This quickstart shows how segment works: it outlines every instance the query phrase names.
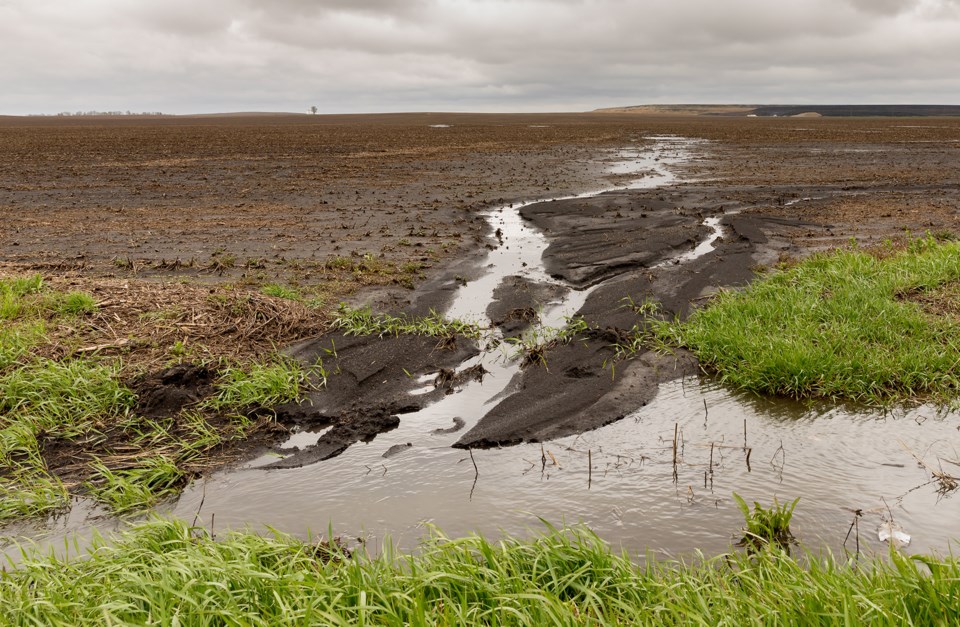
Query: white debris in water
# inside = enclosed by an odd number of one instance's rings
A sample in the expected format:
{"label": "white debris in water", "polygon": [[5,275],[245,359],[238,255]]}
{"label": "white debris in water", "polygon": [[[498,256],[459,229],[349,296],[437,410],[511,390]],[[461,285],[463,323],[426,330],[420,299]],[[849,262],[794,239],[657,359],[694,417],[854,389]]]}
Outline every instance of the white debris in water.
{"label": "white debris in water", "polygon": [[891,520],[882,522],[878,529],[878,539],[882,542],[887,542],[891,544],[896,548],[904,547],[910,544],[911,540],[911,536],[905,533],[900,525]]}

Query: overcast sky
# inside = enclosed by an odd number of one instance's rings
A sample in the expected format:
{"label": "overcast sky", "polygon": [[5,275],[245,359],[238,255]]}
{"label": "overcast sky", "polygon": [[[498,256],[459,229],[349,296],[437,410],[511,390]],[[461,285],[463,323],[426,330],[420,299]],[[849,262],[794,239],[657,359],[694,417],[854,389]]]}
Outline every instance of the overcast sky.
{"label": "overcast sky", "polygon": [[960,104],[960,0],[130,0],[0,0],[0,115],[85,110],[124,110],[175,113],[235,111],[305,111],[314,104],[323,112],[426,111],[569,111],[648,103],[892,103]]}

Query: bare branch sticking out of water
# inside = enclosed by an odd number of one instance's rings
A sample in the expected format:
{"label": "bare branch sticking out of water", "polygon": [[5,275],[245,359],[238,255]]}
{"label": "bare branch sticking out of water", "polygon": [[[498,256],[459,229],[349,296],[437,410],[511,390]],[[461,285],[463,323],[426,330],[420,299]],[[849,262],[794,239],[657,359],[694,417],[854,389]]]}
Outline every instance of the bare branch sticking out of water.
{"label": "bare branch sticking out of water", "polygon": [[475,471],[475,475],[468,500],[472,501],[472,497],[478,480],[479,474],[478,468],[472,451],[472,448],[468,448],[469,455]]}
{"label": "bare branch sticking out of water", "polygon": [[900,445],[924,468],[931,473],[933,480],[937,485],[937,491],[939,496],[945,496],[960,488],[960,477],[955,476],[945,472],[942,466],[942,459],[938,458],[938,466],[936,469],[927,463],[908,446],[904,442],[900,441]]}

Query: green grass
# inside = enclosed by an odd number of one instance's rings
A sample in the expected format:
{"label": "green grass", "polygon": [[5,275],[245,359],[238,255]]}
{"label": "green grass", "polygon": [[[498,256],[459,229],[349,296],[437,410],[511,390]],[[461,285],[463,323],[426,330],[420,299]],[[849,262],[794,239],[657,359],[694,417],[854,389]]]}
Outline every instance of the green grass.
{"label": "green grass", "polygon": [[[272,363],[252,364],[246,367],[227,367],[221,374],[217,394],[204,402],[203,407],[219,411],[237,410],[254,407],[271,407],[298,399],[308,381],[311,370],[306,370],[293,360],[278,357]],[[326,381],[326,374],[320,361],[312,370],[319,375],[321,382]]]}
{"label": "green grass", "polygon": [[18,517],[43,515],[63,508],[66,503],[66,492],[58,479],[49,475],[41,451],[41,440],[68,440],[88,435],[127,415],[134,404],[134,394],[118,381],[116,365],[101,365],[82,360],[55,361],[37,358],[25,366],[10,370],[0,377],[0,512],[0,525]]}
{"label": "green grass", "polygon": [[261,291],[264,295],[296,301],[301,301],[303,298],[298,290],[290,286],[274,283],[263,285]]}
{"label": "green grass", "polygon": [[96,312],[96,300],[90,295],[83,292],[60,292],[47,289],[40,274],[9,279],[0,279],[0,320],[11,321],[20,318],[43,316],[75,316]]}
{"label": "green grass", "polygon": [[742,546],[749,546],[755,549],[772,543],[786,549],[795,540],[790,528],[790,522],[795,508],[799,501],[799,497],[788,504],[781,505],[775,498],[770,508],[765,508],[756,501],[752,510],[741,496],[733,492],[733,497],[745,519],[746,525],[744,529],[745,534],[738,544]]}
{"label": "green grass", "polygon": [[0,523],[21,518],[36,517],[50,514],[68,509],[69,503],[68,492],[60,481],[42,470],[21,467],[0,478]]}
{"label": "green grass", "polygon": [[566,318],[566,324],[562,327],[545,327],[537,325],[532,325],[519,337],[508,337],[503,340],[505,344],[513,347],[511,358],[521,357],[521,366],[538,365],[548,369],[547,356],[548,351],[559,345],[569,343],[593,330],[585,319],[579,316],[574,316]]}
{"label": "green grass", "polygon": [[[62,292],[47,287],[39,274],[25,277],[0,280],[0,525],[22,517],[41,516],[64,509],[69,504],[66,483],[71,492],[84,492],[120,513],[141,509],[180,489],[187,480],[211,464],[213,450],[228,440],[246,437],[257,423],[242,412],[298,399],[309,375],[325,382],[326,374],[320,361],[307,371],[292,361],[275,356],[262,363],[224,365],[214,396],[204,403],[163,419],[149,420],[135,415],[136,396],[122,381],[131,373],[124,371],[122,362],[65,356],[56,360],[39,356],[54,351],[34,350],[59,341],[47,335],[61,328],[76,329],[79,317],[96,312],[97,303],[91,295],[81,292]],[[186,357],[187,347],[182,343],[171,348],[172,356]]]}
{"label": "green grass", "polygon": [[96,300],[90,295],[83,292],[74,291],[66,293],[57,293],[47,304],[48,308],[61,315],[81,315],[90,313],[94,313],[97,309]]}
{"label": "green grass", "polygon": [[433,311],[426,317],[395,316],[388,314],[375,315],[369,308],[351,308],[342,303],[333,322],[333,328],[342,330],[349,335],[376,335],[380,336],[391,335],[397,336],[401,334],[449,338],[459,335],[478,340],[484,331],[479,325],[455,319],[450,320]]}
{"label": "green grass", "polygon": [[58,437],[71,437],[86,431],[101,417],[122,415],[131,409],[135,399],[133,393],[119,382],[118,375],[119,366],[115,364],[103,365],[80,359],[58,361],[39,359],[26,366],[11,371],[0,377],[0,428],[14,421],[31,423],[35,431]]}
{"label": "green grass", "polygon": [[135,466],[127,469],[111,470],[97,459],[92,465],[94,473],[87,483],[88,491],[93,498],[110,506],[114,513],[121,514],[142,509],[153,505],[162,498],[172,495],[178,492],[184,482],[184,474],[173,459],[162,455],[157,455],[152,457],[138,459]]}
{"label": "green grass", "polygon": [[960,619],[960,563],[953,558],[907,557],[893,552],[888,559],[857,565],[829,558],[808,557],[803,566],[780,550],[761,550],[751,555],[733,554],[690,564],[664,561],[638,566],[585,529],[553,530],[531,540],[506,538],[494,543],[477,536],[452,540],[436,532],[415,554],[401,555],[389,550],[381,558],[350,557],[335,545],[309,544],[279,534],[266,538],[247,533],[232,533],[219,542],[183,522],[154,520],[124,533],[112,543],[96,539],[88,558],[60,558],[28,552],[19,566],[0,574],[0,622],[11,625],[368,625],[586,625],[641,624],[659,625],[848,624],[957,624]]}
{"label": "green grass", "polygon": [[926,397],[941,401],[954,400],[960,387],[960,324],[955,316],[927,312],[912,296],[933,294],[960,281],[960,243],[918,239],[905,251],[891,256],[877,256],[852,248],[817,256],[757,280],[742,291],[721,293],[705,308],[697,311],[685,322],[671,322],[654,325],[658,341],[691,349],[706,370],[717,373],[725,384],[758,393],[799,398],[830,398],[877,404]]}
{"label": "green grass", "polygon": [[0,330],[0,372],[2,372],[22,359],[30,349],[38,345],[45,339],[46,331],[46,324],[41,320],[16,322],[4,322]]}

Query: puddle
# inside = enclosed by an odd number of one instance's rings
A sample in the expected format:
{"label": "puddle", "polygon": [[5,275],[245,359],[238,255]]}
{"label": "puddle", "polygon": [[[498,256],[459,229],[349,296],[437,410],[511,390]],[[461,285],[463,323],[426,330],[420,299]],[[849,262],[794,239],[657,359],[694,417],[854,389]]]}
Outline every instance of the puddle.
{"label": "puddle", "polygon": [[309,430],[294,432],[289,435],[288,439],[281,444],[279,448],[286,449],[302,449],[313,445],[332,427],[328,427],[318,431],[309,431]]}
{"label": "puddle", "polygon": [[785,207],[794,205],[803,202],[808,202],[817,200],[821,200],[827,198],[824,196],[820,196],[816,197],[805,197],[793,199],[785,202],[781,205]]}
{"label": "puddle", "polygon": [[[431,523],[455,537],[477,531],[494,537],[502,532],[523,535],[540,528],[539,516],[555,524],[585,522],[605,539],[641,558],[648,548],[657,556],[690,555],[696,548],[713,555],[728,549],[743,521],[730,493],[767,504],[775,494],[781,501],[801,497],[792,530],[808,548],[827,547],[840,554],[856,509],[865,512],[859,522],[861,550],[884,551],[876,531],[888,514],[913,538],[907,552],[947,551],[952,538],[960,537],[960,497],[940,494],[911,451],[935,467],[938,459],[959,461],[957,414],[939,415],[927,407],[900,414],[858,413],[841,408],[819,409],[783,401],[770,402],[737,395],[693,378],[664,384],[654,401],[621,421],[582,435],[539,444],[473,451],[477,472],[467,451],[448,448],[458,434],[433,436],[432,429],[451,427],[450,416],[421,416],[419,421],[403,420],[391,437],[353,446],[338,458],[296,470],[263,471],[252,468],[218,473],[188,488],[171,512],[191,521],[203,501],[199,521],[216,529],[269,526],[298,535],[333,532],[370,538],[374,550],[386,535],[403,548],[414,548]],[[62,548],[61,531],[98,523],[84,520],[82,508],[75,508],[67,527],[49,531],[47,541]],[[413,446],[386,459],[383,454],[397,442],[410,442]],[[677,475],[673,474],[673,436],[678,433]],[[744,447],[744,423],[750,458],[748,469]],[[856,543],[851,535],[846,547],[852,551]]]}

